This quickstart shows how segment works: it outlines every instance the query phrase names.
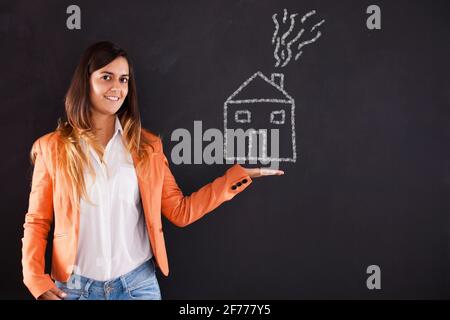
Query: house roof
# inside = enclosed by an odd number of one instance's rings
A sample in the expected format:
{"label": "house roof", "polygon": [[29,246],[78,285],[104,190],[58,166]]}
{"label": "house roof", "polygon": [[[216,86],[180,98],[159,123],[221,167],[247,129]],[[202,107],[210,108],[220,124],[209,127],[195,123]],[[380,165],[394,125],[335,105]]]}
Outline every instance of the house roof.
{"label": "house roof", "polygon": [[286,93],[282,88],[263,75],[262,72],[259,71],[254,74],[241,85],[233,94],[228,97],[227,101],[257,100],[269,100],[266,102],[270,102],[270,100],[284,100],[287,102],[292,102],[293,98]]}

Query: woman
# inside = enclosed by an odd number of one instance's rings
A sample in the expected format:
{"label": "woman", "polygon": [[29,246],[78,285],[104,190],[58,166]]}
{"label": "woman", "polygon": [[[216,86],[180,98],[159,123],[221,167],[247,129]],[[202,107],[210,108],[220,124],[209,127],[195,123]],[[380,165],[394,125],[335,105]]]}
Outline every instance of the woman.
{"label": "woman", "polygon": [[[283,171],[242,168],[238,163],[226,171],[225,175],[214,180],[189,196],[184,196],[172,175],[159,138],[141,127],[133,68],[124,50],[109,42],[100,42],[88,47],[76,69],[65,99],[66,120],[58,122],[57,130],[40,138],[34,143],[31,153],[34,167],[28,212],[25,218],[22,257],[24,282],[34,297],[42,300],[79,299],[161,299],[160,289],[155,274],[156,265],[166,277],[169,271],[161,220],[161,212],[176,226],[187,226],[246,188],[254,178],[263,175],[281,175]],[[45,273],[45,254],[48,233],[54,219],[54,229],[51,276]]]}

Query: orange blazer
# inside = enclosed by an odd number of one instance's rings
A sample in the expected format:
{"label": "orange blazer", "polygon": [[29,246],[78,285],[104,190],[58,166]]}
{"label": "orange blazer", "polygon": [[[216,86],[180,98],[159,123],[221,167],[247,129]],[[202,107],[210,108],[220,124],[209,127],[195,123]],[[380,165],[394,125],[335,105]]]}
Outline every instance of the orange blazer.
{"label": "orange blazer", "polygon": [[[79,212],[69,196],[71,191],[66,180],[57,167],[56,154],[60,152],[59,133],[53,132],[38,139],[33,145],[32,150],[36,156],[31,188],[28,211],[25,216],[24,233],[22,240],[22,262],[24,283],[35,298],[55,286],[53,279],[63,282],[67,282],[73,270],[76,256],[79,225]],[[183,194],[170,170],[168,161],[163,152],[161,140],[149,132],[142,130],[152,143],[153,149],[148,163],[136,169],[141,199],[151,247],[158,266],[164,275],[168,276],[169,270],[161,219],[161,213],[170,221],[176,225],[182,227],[189,225],[248,187],[252,181],[243,168],[238,163],[228,169],[225,174],[188,196]],[[51,275],[45,273],[45,254],[48,233],[54,220],[54,230]],[[133,153],[132,158],[136,164],[137,158]]]}

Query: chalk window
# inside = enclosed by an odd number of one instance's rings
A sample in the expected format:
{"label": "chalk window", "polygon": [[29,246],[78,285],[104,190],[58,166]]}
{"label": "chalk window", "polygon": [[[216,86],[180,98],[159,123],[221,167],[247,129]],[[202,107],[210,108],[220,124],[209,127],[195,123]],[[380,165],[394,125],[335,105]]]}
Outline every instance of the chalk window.
{"label": "chalk window", "polygon": [[272,111],[270,115],[270,123],[277,124],[284,124],[285,122],[285,110],[274,110],[276,111]]}
{"label": "chalk window", "polygon": [[248,110],[237,110],[235,113],[235,121],[238,123],[250,123],[251,121],[251,112]]}

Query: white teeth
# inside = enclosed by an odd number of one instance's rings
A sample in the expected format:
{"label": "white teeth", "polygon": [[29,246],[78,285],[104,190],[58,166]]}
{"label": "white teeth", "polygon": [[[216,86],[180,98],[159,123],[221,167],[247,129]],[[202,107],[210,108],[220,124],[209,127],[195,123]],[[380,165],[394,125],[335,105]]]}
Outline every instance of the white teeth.
{"label": "white teeth", "polygon": [[119,99],[119,97],[113,96],[105,96],[106,99],[113,101],[118,101]]}

